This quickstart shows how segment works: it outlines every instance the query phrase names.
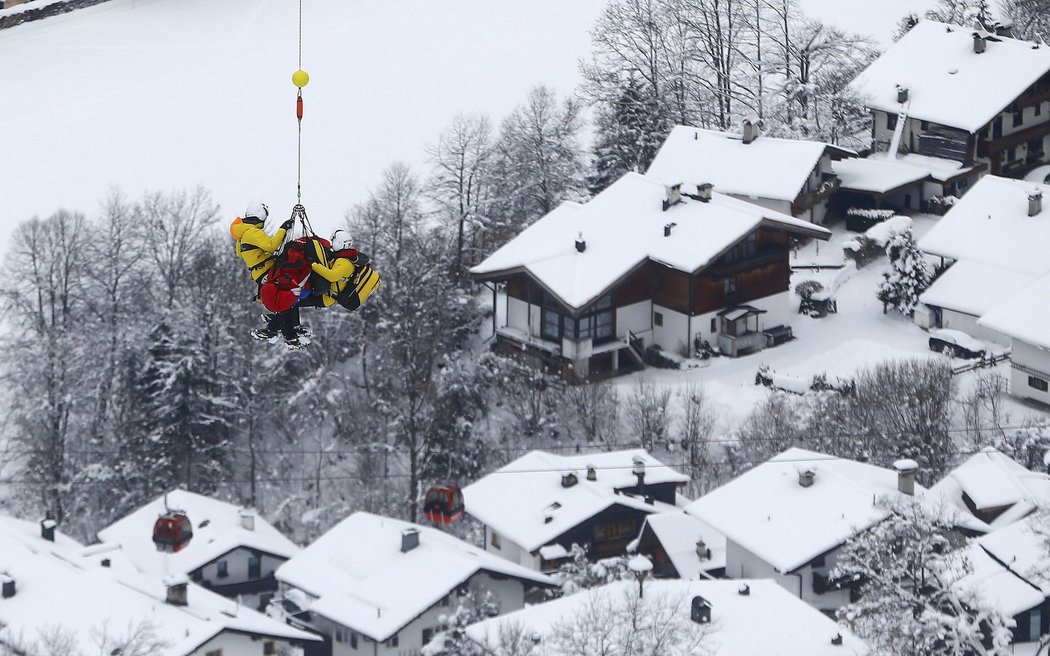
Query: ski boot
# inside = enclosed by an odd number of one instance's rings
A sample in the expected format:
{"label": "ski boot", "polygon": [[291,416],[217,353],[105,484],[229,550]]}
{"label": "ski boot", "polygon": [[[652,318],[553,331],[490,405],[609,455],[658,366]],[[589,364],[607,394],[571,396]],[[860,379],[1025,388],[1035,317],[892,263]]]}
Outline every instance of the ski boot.
{"label": "ski boot", "polygon": [[305,343],[298,337],[291,339],[286,339],[285,343],[289,350],[300,350],[306,348],[307,342]]}
{"label": "ski boot", "polygon": [[259,328],[257,329],[253,329],[250,334],[255,339],[261,341],[272,341],[279,335],[278,331],[270,330],[266,328]]}

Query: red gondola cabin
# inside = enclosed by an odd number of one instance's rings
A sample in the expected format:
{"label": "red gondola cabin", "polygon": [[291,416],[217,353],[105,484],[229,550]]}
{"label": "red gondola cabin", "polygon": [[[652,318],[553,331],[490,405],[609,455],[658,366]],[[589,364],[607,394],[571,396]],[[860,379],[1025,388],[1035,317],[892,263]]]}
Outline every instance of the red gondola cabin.
{"label": "red gondola cabin", "polygon": [[153,531],[153,541],[159,551],[173,553],[179,551],[188,545],[193,535],[191,523],[185,513],[177,511],[171,511],[162,515],[156,520]]}
{"label": "red gondola cabin", "polygon": [[424,514],[427,519],[436,524],[451,524],[462,516],[464,507],[462,492],[457,485],[437,486],[430,488],[426,495],[424,505]]}

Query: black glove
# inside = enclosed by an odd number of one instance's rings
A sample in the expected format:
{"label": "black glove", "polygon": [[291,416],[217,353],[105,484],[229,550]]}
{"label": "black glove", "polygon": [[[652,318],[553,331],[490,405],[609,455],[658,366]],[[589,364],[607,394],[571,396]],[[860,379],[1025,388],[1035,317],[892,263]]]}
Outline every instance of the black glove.
{"label": "black glove", "polygon": [[289,219],[280,225],[280,228],[285,230],[289,230],[293,227],[294,223],[294,219]]}

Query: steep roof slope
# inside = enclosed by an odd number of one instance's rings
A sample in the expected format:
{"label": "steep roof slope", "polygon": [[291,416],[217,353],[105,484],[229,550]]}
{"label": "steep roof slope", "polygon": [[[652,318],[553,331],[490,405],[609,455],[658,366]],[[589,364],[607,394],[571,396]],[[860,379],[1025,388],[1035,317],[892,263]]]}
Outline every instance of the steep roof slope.
{"label": "steep roof slope", "polygon": [[897,114],[903,106],[897,102],[897,85],[908,89],[908,100],[903,107],[910,117],[961,129],[973,133],[984,127],[1029,87],[1050,71],[1050,46],[1033,47],[1033,43],[997,36],[982,54],[974,52],[974,29],[922,20],[851,82],[850,88],[865,98],[868,107]]}
{"label": "steep roof slope", "polygon": [[[710,623],[697,626],[698,630],[708,631],[701,643],[707,653],[723,656],[753,656],[757,654],[805,654],[809,656],[860,656],[869,652],[866,645],[854,635],[771,580],[697,581],[677,581],[663,580],[646,582],[644,599],[675,606],[688,623],[692,597],[701,596],[711,607]],[[637,583],[622,581],[591,589],[474,624],[467,628],[467,635],[477,643],[495,648],[506,631],[514,629],[539,637],[538,656],[555,656],[560,653],[543,642],[560,625],[570,626],[578,615],[592,615],[597,610],[624,604],[638,595]],[[836,645],[830,640],[837,635],[842,636],[842,645]],[[743,595],[739,592],[743,585],[749,586],[749,594]]]}
{"label": "steep roof slope", "polygon": [[[525,270],[550,292],[571,308],[582,308],[596,299],[629,272],[650,259],[678,270],[692,273],[709,264],[734,244],[761,226],[824,239],[829,238],[831,232],[807,222],[718,193],[708,202],[685,198],[665,211],[661,208],[666,195],[665,185],[637,173],[628,173],[586,204],[566,202],[540,219],[471,270],[479,278],[490,278]],[[575,244],[581,237],[586,249],[579,253]],[[665,226],[673,224],[669,235],[665,236]]]}
{"label": "steep roof slope", "polygon": [[149,626],[164,645],[157,647],[156,656],[180,656],[188,654],[225,630],[291,640],[314,641],[317,637],[283,624],[191,583],[187,590],[188,606],[176,606],[166,603],[166,586],[158,575],[120,573],[79,558],[80,544],[58,533],[55,542],[43,540],[36,525],[0,516],[0,571],[15,580],[16,592],[13,597],[0,600],[0,642],[32,638],[57,628],[80,645],[96,645],[101,631],[108,629],[111,639],[119,639],[137,627]]}
{"label": "steep roof slope", "polygon": [[846,154],[853,153],[825,143],[800,140],[761,136],[746,144],[738,134],[677,125],[667,137],[645,175],[666,185],[681,183],[691,184],[710,183],[721,193],[781,200],[791,202],[799,195],[811,173],[819,164],[821,158],[829,148]]}
{"label": "steep roof slope", "polygon": [[1039,505],[1050,502],[1050,476],[1044,473],[1033,472],[991,447],[987,447],[969,458],[930,488],[931,492],[942,496],[964,513],[971,512],[963,498],[964,493],[977,510],[1003,508],[1003,512],[987,524],[989,530],[998,529],[1013,523],[1033,512]]}
{"label": "steep roof slope", "polygon": [[[251,510],[195,493],[177,489],[143,506],[98,532],[99,540],[112,546],[119,546],[128,559],[141,571],[154,573],[179,572],[187,574],[238,547],[246,547],[288,559],[300,548]],[[176,554],[159,553],[152,541],[153,526],[157,518],[164,513],[166,507],[185,511],[193,526],[193,540]],[[254,527],[251,531],[241,525],[241,512],[252,514]]]}
{"label": "steep roof slope", "polygon": [[[617,493],[616,490],[636,486],[637,480],[632,472],[634,458],[641,458],[645,464],[645,484],[686,483],[688,477],[664,465],[642,449],[624,451],[564,456],[534,450],[463,489],[466,512],[530,552],[549,543],[567,531],[611,506],[620,505],[650,513],[676,509],[670,505],[658,502],[648,504],[641,498]],[[577,483],[569,487],[562,487],[562,472],[576,473]],[[587,480],[586,471],[593,464],[597,480]]]}
{"label": "steep roof slope", "polygon": [[[386,640],[479,572],[490,572],[500,576],[512,577],[538,586],[554,586],[553,582],[546,576],[488,553],[442,531],[364,512],[358,512],[349,516],[280,567],[276,573],[278,580],[316,597],[308,609],[378,641]],[[401,550],[403,531],[419,530],[419,544],[406,552]]]}

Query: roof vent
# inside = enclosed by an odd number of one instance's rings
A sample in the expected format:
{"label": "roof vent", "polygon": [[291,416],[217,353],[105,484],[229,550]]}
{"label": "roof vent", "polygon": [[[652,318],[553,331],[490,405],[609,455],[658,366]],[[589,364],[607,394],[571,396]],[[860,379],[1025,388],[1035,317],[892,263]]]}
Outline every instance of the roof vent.
{"label": "roof vent", "polygon": [[704,203],[709,202],[712,198],[713,185],[710,183],[702,183],[697,185],[697,199]]}
{"label": "roof vent", "polygon": [[100,565],[104,568],[107,568],[111,567],[111,561],[109,558],[105,558],[100,561]]}
{"label": "roof vent", "polygon": [[561,484],[563,488],[569,488],[574,486],[578,483],[578,478],[574,472],[563,472],[561,479]]}
{"label": "roof vent", "polygon": [[711,603],[698,595],[693,597],[691,604],[691,620],[696,623],[701,624],[706,624],[711,622]]}
{"label": "roof vent", "polygon": [[664,236],[666,237],[670,236],[673,226],[674,228],[677,224],[673,222],[665,224],[663,230]]}
{"label": "roof vent", "polygon": [[750,144],[759,136],[760,132],[759,124],[748,119],[744,119],[742,123],[742,140],[744,144]]}
{"label": "roof vent", "polygon": [[57,526],[57,522],[54,518],[54,516],[49,510],[46,514],[44,519],[40,521],[42,539],[51,542],[55,542],[55,530]]}
{"label": "roof vent", "polygon": [[985,52],[987,46],[985,37],[981,33],[975,32],[973,34],[973,49],[974,53],[980,54]]}
{"label": "roof vent", "polygon": [[913,496],[914,492],[916,474],[918,469],[918,463],[911,459],[901,459],[894,462],[893,465],[898,474],[898,491],[906,495]]}
{"label": "roof vent", "polygon": [[799,481],[799,485],[804,488],[807,488],[812,486],[815,480],[816,471],[816,467],[811,466],[798,469]]}
{"label": "roof vent", "polygon": [[255,525],[255,513],[250,509],[242,509],[240,512],[240,524],[242,528],[248,531],[254,531]]}
{"label": "roof vent", "polygon": [[592,464],[588,464],[586,467],[587,471],[586,478],[590,481],[597,481],[597,471],[596,466]]}
{"label": "roof vent", "polygon": [[672,206],[680,202],[681,202],[681,183],[672,185],[665,187],[665,197],[662,203],[662,210],[665,211]]}
{"label": "roof vent", "polygon": [[416,528],[405,528],[401,534],[401,552],[406,553],[418,547],[420,542],[420,531]]}
{"label": "roof vent", "polygon": [[700,560],[709,560],[711,557],[711,551],[702,538],[697,541],[696,548],[696,554]]}
{"label": "roof vent", "polygon": [[10,576],[6,574],[0,574],[0,598],[6,599],[14,597],[16,593],[16,584],[14,579]]}
{"label": "roof vent", "polygon": [[586,249],[586,242],[583,240],[582,233],[579,233],[577,238],[575,242],[575,247],[578,252],[583,253]]}
{"label": "roof vent", "polygon": [[896,85],[897,98],[897,102],[902,104],[908,101],[909,95],[909,89],[900,85]]}
{"label": "roof vent", "polygon": [[184,575],[174,575],[169,577],[165,578],[164,582],[166,586],[166,602],[171,605],[178,606],[188,606],[188,581]]}
{"label": "roof vent", "polygon": [[750,586],[746,583],[741,585],[741,586],[738,590],[738,594],[741,596],[750,596]]}
{"label": "roof vent", "polygon": [[843,638],[841,633],[836,633],[831,639],[831,644],[834,645],[839,646],[843,644]]}
{"label": "roof vent", "polygon": [[1038,189],[1033,189],[1028,196],[1028,216],[1031,217],[1038,215],[1042,209],[1042,192]]}

